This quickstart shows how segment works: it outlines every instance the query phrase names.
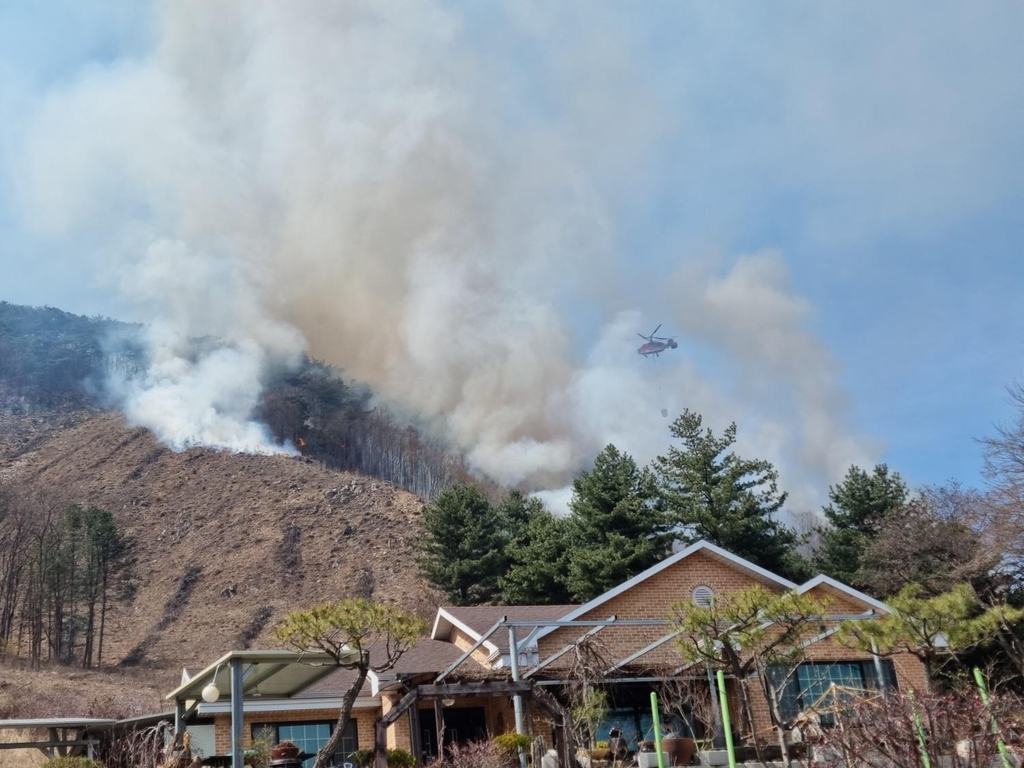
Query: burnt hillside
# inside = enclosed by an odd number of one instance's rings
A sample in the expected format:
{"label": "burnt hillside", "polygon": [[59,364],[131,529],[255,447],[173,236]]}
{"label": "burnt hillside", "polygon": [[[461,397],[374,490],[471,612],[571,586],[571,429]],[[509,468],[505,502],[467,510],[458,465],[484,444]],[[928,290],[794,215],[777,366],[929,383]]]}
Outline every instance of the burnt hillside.
{"label": "burnt hillside", "polygon": [[[448,485],[472,477],[462,456],[372,403],[373,394],[366,386],[344,379],[337,367],[303,356],[295,366],[277,366],[263,372],[261,400],[252,416],[267,425],[275,439],[297,445],[303,454],[335,469],[357,472],[390,482],[430,499]],[[144,374],[147,364],[146,349],[138,337],[139,327],[107,318],[78,316],[51,307],[35,308],[0,302],[0,416],[40,415],[47,421],[55,410],[63,412],[66,420],[82,409],[107,410],[117,408],[106,387],[109,378],[128,379]],[[192,339],[194,355],[220,343],[215,338]]]}
{"label": "burnt hillside", "polygon": [[425,614],[433,611],[434,597],[418,578],[413,543],[420,530],[422,499],[387,483],[356,474],[329,470],[310,458],[262,457],[196,449],[177,454],[161,446],[149,431],[128,427],[120,416],[107,413],[55,413],[0,417],[0,480],[11,486],[59,496],[63,502],[96,505],[112,512],[120,528],[136,540],[137,591],[133,602],[114,608],[103,661],[155,667],[205,663],[228,648],[272,645],[268,633],[286,610],[341,596],[364,596]]}

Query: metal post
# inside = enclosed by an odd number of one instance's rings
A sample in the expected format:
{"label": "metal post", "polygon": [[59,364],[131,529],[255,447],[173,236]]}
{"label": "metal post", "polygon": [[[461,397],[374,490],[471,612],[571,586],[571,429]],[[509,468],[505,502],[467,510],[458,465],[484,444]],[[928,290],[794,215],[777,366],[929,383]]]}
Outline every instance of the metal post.
{"label": "metal post", "polygon": [[657,695],[653,690],[650,695],[652,712],[656,757],[659,768],[665,768],[665,761],[662,749],[662,738],[660,716]]}
{"label": "metal post", "polygon": [[717,678],[719,698],[722,715],[722,721],[725,737],[729,768],[736,768],[736,761],[731,729],[731,725],[725,683],[724,672],[721,670],[717,670]]}
{"label": "metal post", "polygon": [[176,740],[180,739],[186,730],[185,719],[185,702],[178,698],[175,702],[175,712],[174,735]]}
{"label": "metal post", "polygon": [[909,697],[911,706],[913,723],[918,744],[921,761],[924,768],[931,768],[931,763],[927,748],[927,743],[926,736],[921,719],[914,702],[913,690]]}
{"label": "metal post", "polygon": [[984,705],[989,710],[991,721],[991,726],[993,734],[997,736],[997,743],[1001,758],[1004,768],[1010,768],[1011,764],[1006,746],[1001,736],[999,725],[994,713],[991,712],[990,699],[984,678],[980,669],[976,667],[973,670],[975,680]]}
{"label": "metal post", "polygon": [[244,727],[244,695],[243,688],[242,659],[232,658],[230,662],[231,711],[232,768],[244,768],[244,745],[243,741]]}
{"label": "metal post", "polygon": [[[510,669],[513,682],[520,682],[519,667],[519,653],[515,626],[510,626],[509,631]],[[525,734],[522,697],[519,693],[513,695],[513,701],[516,729],[516,733],[520,735]],[[519,760],[520,768],[527,768],[527,758],[525,750],[519,749]]]}
{"label": "metal post", "polygon": [[717,748],[723,748],[725,745],[724,730],[722,726],[722,717],[721,710],[718,698],[714,695],[715,689],[715,682],[710,663],[705,663],[706,672],[709,685],[709,693],[712,705],[713,715],[713,723],[715,734],[712,741],[712,745]]}

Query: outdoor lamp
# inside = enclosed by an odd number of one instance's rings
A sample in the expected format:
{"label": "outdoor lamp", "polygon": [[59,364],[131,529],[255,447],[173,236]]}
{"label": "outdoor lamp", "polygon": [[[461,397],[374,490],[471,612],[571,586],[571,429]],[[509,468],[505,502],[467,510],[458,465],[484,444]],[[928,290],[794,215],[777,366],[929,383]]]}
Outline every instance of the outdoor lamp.
{"label": "outdoor lamp", "polygon": [[214,682],[211,682],[202,689],[201,695],[203,700],[208,703],[214,703],[219,699],[220,691]]}

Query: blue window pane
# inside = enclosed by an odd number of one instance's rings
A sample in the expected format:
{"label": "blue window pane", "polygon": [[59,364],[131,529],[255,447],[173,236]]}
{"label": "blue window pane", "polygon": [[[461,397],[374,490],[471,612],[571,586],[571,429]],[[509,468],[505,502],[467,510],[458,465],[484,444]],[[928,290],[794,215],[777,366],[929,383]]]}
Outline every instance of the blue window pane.
{"label": "blue window pane", "polygon": [[[331,729],[330,725],[325,723],[318,724],[281,724],[278,728],[278,741],[290,740],[295,743],[303,752],[315,755],[318,750],[329,738]],[[303,761],[303,768],[312,768],[314,757]]]}

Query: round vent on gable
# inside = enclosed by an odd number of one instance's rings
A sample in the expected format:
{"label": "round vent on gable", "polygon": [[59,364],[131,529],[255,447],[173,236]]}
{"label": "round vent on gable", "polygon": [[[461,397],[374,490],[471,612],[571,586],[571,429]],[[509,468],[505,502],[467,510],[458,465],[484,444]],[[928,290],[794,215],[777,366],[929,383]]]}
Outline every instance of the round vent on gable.
{"label": "round vent on gable", "polygon": [[692,599],[695,605],[704,608],[708,608],[712,606],[714,598],[714,592],[710,587],[702,585],[695,588],[692,594]]}

